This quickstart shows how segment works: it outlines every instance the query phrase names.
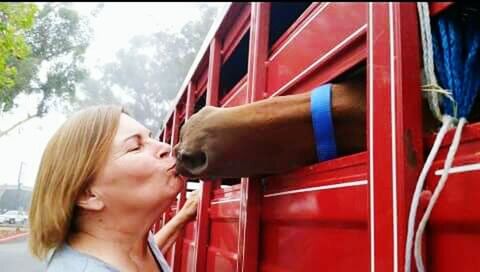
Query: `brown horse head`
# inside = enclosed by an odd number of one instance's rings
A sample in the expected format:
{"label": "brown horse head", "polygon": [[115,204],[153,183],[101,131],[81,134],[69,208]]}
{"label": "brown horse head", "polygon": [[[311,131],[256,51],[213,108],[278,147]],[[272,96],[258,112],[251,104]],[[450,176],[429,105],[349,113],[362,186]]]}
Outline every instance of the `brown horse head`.
{"label": "brown horse head", "polygon": [[[187,177],[246,177],[280,173],[317,162],[317,158],[310,111],[310,93],[300,94],[276,97],[244,105],[228,108],[222,108],[207,106],[191,117],[182,128],[180,134],[180,142],[173,149],[177,159],[177,172]],[[339,155],[357,152],[365,149],[365,81],[359,80],[332,85],[332,112],[338,151]]]}

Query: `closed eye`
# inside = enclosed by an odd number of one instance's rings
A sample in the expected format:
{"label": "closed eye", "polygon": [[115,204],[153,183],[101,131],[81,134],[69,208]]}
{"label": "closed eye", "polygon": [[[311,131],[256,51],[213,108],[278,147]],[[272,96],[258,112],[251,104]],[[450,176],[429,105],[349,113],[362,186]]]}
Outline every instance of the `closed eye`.
{"label": "closed eye", "polygon": [[128,150],[127,152],[131,152],[136,151],[141,149],[141,146],[140,145],[136,147]]}

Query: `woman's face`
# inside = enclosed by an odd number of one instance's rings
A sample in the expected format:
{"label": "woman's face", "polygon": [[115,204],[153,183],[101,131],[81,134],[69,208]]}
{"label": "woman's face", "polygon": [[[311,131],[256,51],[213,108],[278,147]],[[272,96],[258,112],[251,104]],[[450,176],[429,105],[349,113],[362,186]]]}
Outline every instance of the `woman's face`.
{"label": "woman's face", "polygon": [[118,130],[113,142],[108,160],[93,183],[91,189],[102,201],[106,209],[122,212],[147,212],[156,211],[169,205],[184,185],[184,180],[178,176],[175,170],[175,159],[170,156],[171,146],[151,138],[151,132],[135,120],[124,113],[120,118]]}

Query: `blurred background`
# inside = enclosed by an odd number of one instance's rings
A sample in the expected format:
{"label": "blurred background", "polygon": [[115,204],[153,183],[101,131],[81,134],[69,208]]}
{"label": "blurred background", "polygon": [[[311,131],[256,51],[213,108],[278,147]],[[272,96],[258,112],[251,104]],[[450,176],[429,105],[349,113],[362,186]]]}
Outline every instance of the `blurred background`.
{"label": "blurred background", "polygon": [[171,108],[174,99],[210,27],[227,3],[214,2],[205,3],[9,3],[0,3],[0,25],[2,32],[0,40],[0,262],[3,271],[41,271],[42,264],[28,257],[26,238],[8,240],[28,231],[27,217],[31,195],[42,153],[49,139],[60,125],[74,112],[88,106],[99,104],[123,104],[131,115],[158,135],[167,113]]}

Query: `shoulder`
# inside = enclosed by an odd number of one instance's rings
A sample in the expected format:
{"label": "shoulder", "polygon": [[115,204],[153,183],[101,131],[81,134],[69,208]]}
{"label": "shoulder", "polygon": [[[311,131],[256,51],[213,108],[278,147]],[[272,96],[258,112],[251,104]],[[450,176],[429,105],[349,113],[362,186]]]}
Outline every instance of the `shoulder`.
{"label": "shoulder", "polygon": [[58,272],[62,271],[77,272],[107,272],[118,271],[115,269],[113,269],[104,263],[94,257],[83,254],[64,244],[55,250],[47,264],[47,272]]}

